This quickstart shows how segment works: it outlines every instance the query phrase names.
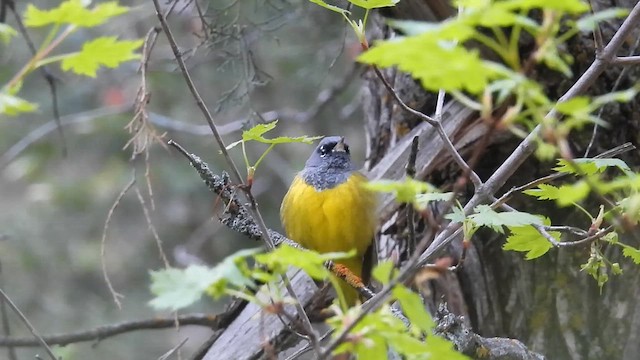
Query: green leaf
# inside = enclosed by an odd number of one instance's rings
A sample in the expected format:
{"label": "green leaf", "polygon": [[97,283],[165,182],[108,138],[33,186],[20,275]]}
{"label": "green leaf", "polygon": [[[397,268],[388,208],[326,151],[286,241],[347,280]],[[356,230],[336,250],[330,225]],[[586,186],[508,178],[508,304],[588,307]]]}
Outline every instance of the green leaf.
{"label": "green leaf", "polygon": [[628,89],[615,92],[612,92],[601,95],[592,99],[594,110],[612,102],[618,102],[625,103],[634,100],[638,92],[638,87],[632,87]]}
{"label": "green leaf", "polygon": [[280,246],[274,250],[264,254],[260,254],[255,256],[256,261],[265,265],[270,269],[284,273],[289,266],[295,266],[305,271],[308,275],[317,280],[325,280],[330,274],[329,270],[324,267],[325,262],[331,260],[336,260],[348,258],[355,256],[355,250],[346,253],[340,252],[325,253],[321,254],[314,251],[304,250],[292,247],[285,244]]}
{"label": "green leaf", "polygon": [[576,26],[579,30],[584,31],[593,31],[598,23],[608,20],[618,18],[624,18],[629,13],[629,9],[619,8],[610,8],[598,12],[594,14],[590,14],[583,17],[576,22]]}
{"label": "green leaf", "polygon": [[365,184],[365,187],[375,192],[392,193],[395,195],[396,201],[403,203],[416,203],[417,197],[418,195],[429,191],[433,192],[438,190],[434,186],[426,182],[415,180],[409,177],[408,177],[403,180],[379,180],[371,181]]}
{"label": "green leaf", "polygon": [[569,161],[562,159],[558,159],[558,166],[553,169],[556,171],[568,174],[579,174],[592,175],[597,173],[601,173],[610,167],[615,167],[627,174],[631,173],[631,169],[623,160],[615,158],[578,158],[573,160],[580,171],[576,171],[575,167]]}
{"label": "green leaf", "polygon": [[95,77],[100,65],[110,68],[115,68],[123,62],[140,58],[140,55],[133,52],[143,44],[143,40],[119,40],[115,37],[101,37],[84,43],[81,51],[77,53],[71,54],[63,60],[61,66],[64,71],[72,71],[77,74]]}
{"label": "green leaf", "polygon": [[418,355],[423,355],[429,353],[429,347],[426,342],[417,339],[411,336],[405,332],[389,332],[385,334],[385,338],[389,345],[395,350],[399,353],[405,356]]}
{"label": "green leaf", "polygon": [[535,197],[540,200],[554,200],[560,198],[560,192],[559,188],[552,185],[544,184],[540,184],[535,188],[522,191],[525,194]]}
{"label": "green leaf", "polygon": [[535,224],[542,224],[542,220],[539,216],[523,212],[516,211],[506,212],[501,212],[499,213],[495,211],[488,205],[479,205],[474,209],[474,213],[467,217],[478,226],[487,226],[498,232],[502,233],[504,226],[508,227]]}
{"label": "green leaf", "polygon": [[23,113],[33,112],[37,110],[38,105],[30,102],[21,98],[11,95],[5,92],[0,92],[0,114],[5,114],[10,116],[14,116]]}
{"label": "green leaf", "polygon": [[431,335],[426,340],[427,345],[429,348],[429,359],[436,359],[459,360],[470,360],[470,358],[459,352],[454,349],[453,343],[441,337],[436,335]]}
{"label": "green leaf", "polygon": [[425,334],[431,334],[435,325],[434,321],[426,310],[423,302],[419,295],[403,286],[399,285],[394,287],[392,291],[394,296],[399,302],[404,314],[405,314],[410,321],[412,325],[420,329]]}
{"label": "green leaf", "polygon": [[589,10],[589,6],[581,0],[565,0],[561,1],[551,0],[508,0],[500,5],[508,9],[519,10],[528,10],[536,8],[548,10],[552,10],[566,12],[572,14],[577,14],[585,12]]}
{"label": "green leaf", "polygon": [[584,181],[580,181],[569,185],[564,185],[559,188],[548,184],[541,184],[536,188],[523,191],[525,194],[536,197],[540,200],[555,200],[558,205],[562,207],[576,203],[584,199],[589,193],[590,189],[588,184]]}
{"label": "green leaf", "polygon": [[[530,260],[537,258],[547,253],[553,246],[549,241],[545,238],[531,225],[519,227],[512,227],[509,229],[511,234],[507,237],[506,242],[503,246],[504,250],[516,251],[521,252],[526,252],[525,259]],[[556,241],[560,242],[560,232],[548,232]],[[548,226],[551,222],[546,218],[543,223]]]}
{"label": "green leaf", "polygon": [[445,215],[445,218],[453,222],[460,223],[464,223],[466,218],[465,214],[464,209],[459,206],[457,206],[452,208],[451,212]]}
{"label": "green leaf", "polygon": [[332,5],[328,4],[322,0],[308,0],[311,2],[320,6],[324,8],[341,14],[346,17],[350,14],[350,12],[337,6]]}
{"label": "green leaf", "polygon": [[632,259],[632,260],[635,264],[640,265],[640,250],[630,246],[621,243],[619,244],[623,246],[623,255]]}
{"label": "green leaf", "polygon": [[566,101],[560,102],[556,105],[556,110],[566,115],[572,115],[578,113],[587,113],[590,111],[591,99],[585,96],[577,96]]}
{"label": "green leaf", "polygon": [[418,209],[425,209],[430,202],[437,201],[447,201],[453,198],[455,194],[452,192],[438,193],[440,192],[427,192],[429,193],[420,194],[416,195],[415,204]]}
{"label": "green leaf", "polygon": [[309,144],[318,139],[322,138],[322,136],[308,137],[310,136],[288,137],[284,136],[271,139],[264,138],[263,135],[269,131],[273,130],[276,127],[278,120],[269,123],[257,125],[248,130],[243,131],[242,139],[229,145],[225,148],[230,149],[243,142],[250,141],[257,141],[262,143],[271,144],[296,143],[302,142],[303,143]]}
{"label": "green leaf", "polygon": [[384,285],[388,283],[392,277],[393,272],[394,274],[395,266],[392,260],[386,260],[381,262],[372,270],[372,274],[373,278],[380,282],[380,283]]}
{"label": "green leaf", "polygon": [[478,50],[469,50],[462,46],[454,43],[465,40],[473,34],[473,29],[467,25],[452,22],[445,26],[436,27],[431,31],[427,31],[418,35],[397,39],[379,42],[373,47],[358,57],[358,61],[384,68],[396,66],[401,70],[410,74],[421,82],[425,89],[436,91],[440,89],[447,91],[456,91],[465,90],[471,93],[478,94],[484,91],[490,80],[498,76],[493,64],[480,58]]}
{"label": "green leaf", "polygon": [[245,249],[227,257],[219,264],[213,268],[199,265],[193,265],[185,269],[172,268],[150,272],[151,278],[151,291],[156,297],[149,302],[154,309],[176,311],[197,302],[206,292],[215,297],[223,295],[225,289],[232,285],[239,288],[252,287],[253,283],[245,274],[241,265],[247,257],[262,251],[259,249]]}
{"label": "green leaf", "polygon": [[65,24],[74,25],[80,27],[94,27],[103,24],[111,18],[125,13],[129,11],[128,7],[121,6],[115,1],[98,3],[92,9],[88,9],[82,4],[87,3],[80,0],[68,0],[63,2],[56,8],[49,10],[41,10],[32,4],[28,4],[24,17],[24,22],[27,27],[40,27],[52,24],[60,25]]}
{"label": "green leaf", "polygon": [[17,32],[10,26],[6,24],[2,23],[0,23],[0,41],[4,42],[5,43],[9,43],[9,42],[13,36],[17,35]]}
{"label": "green leaf", "polygon": [[349,2],[355,5],[365,9],[371,9],[378,8],[395,6],[400,0],[349,0]]}

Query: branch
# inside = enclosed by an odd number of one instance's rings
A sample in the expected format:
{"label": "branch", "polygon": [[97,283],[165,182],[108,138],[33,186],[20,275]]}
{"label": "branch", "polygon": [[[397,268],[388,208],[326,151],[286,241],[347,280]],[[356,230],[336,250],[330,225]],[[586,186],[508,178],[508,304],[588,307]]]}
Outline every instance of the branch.
{"label": "branch", "polygon": [[[107,325],[100,326],[92,329],[69,333],[42,336],[43,340],[51,345],[65,346],[69,344],[90,341],[100,341],[107,338],[130,332],[142,330],[165,329],[181,326],[194,325],[207,327],[213,330],[218,330],[226,327],[242,308],[241,306],[237,306],[218,315],[202,314],[198,313],[181,315],[177,317],[172,316],[164,318],[156,318],[141,320],[129,321]],[[0,346],[29,347],[39,346],[40,342],[36,339],[28,338],[0,337]]]}
{"label": "branch", "polygon": [[29,330],[33,336],[33,339],[28,339],[36,344],[33,346],[42,346],[46,353],[50,356],[52,360],[57,360],[57,359],[52,350],[45,339],[42,338],[42,337],[31,323],[21,311],[5,293],[1,288],[0,291],[0,296],[3,300],[18,316],[26,326]]}
{"label": "branch", "polygon": [[470,327],[465,324],[463,317],[454,315],[448,311],[446,303],[441,303],[439,306],[434,318],[436,324],[435,333],[454,343],[457,349],[463,353],[470,356],[475,359],[492,360],[545,360],[543,355],[528,350],[524,344],[518,340],[506,338],[486,338],[474,333]]}
{"label": "branch", "polygon": [[[634,7],[619,29],[604,49],[600,57],[596,57],[592,64],[576,82],[557,102],[561,103],[571,99],[587,90],[614,59],[618,50],[628,36],[637,26],[640,21],[640,2]],[[465,214],[469,214],[476,206],[484,202],[496,192],[513,174],[528,157],[534,152],[541,125],[538,125],[517,147],[513,152],[485,183],[477,190],[474,195],[465,206]],[[444,231],[440,233],[429,247],[422,255],[420,259],[420,265],[426,264],[435,254],[446,246],[453,239],[452,234],[462,226],[458,223],[451,223]],[[555,106],[546,116],[546,118],[556,117],[557,113]]]}

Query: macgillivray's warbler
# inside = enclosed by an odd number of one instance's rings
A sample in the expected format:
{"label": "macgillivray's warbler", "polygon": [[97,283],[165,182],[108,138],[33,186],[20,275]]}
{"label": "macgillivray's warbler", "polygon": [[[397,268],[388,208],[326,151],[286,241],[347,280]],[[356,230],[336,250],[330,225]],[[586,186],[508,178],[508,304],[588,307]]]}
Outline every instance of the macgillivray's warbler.
{"label": "macgillivray's warbler", "polygon": [[[348,252],[355,248],[356,254],[353,258],[336,260],[365,281],[369,278],[371,269],[370,252],[376,226],[376,195],[362,185],[367,182],[366,177],[356,170],[351,161],[349,147],[341,136],[324,137],[307,161],[303,170],[296,175],[281,205],[281,220],[288,237],[306,248],[322,253],[333,252]],[[358,299],[357,291],[340,279],[341,289],[349,306],[354,305]]]}

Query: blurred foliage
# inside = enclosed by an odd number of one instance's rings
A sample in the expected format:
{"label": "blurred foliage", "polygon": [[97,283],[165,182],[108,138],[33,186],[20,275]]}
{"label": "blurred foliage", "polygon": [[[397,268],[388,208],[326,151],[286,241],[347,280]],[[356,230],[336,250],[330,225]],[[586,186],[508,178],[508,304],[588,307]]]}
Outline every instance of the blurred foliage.
{"label": "blurred foliage", "polygon": [[[68,154],[62,157],[62,143],[53,125],[51,94],[40,72],[34,72],[23,84],[20,94],[39,106],[38,112],[14,117],[0,116],[0,240],[3,287],[42,334],[82,330],[106,323],[156,316],[147,304],[150,298],[148,270],[163,267],[135,191],[127,193],[113,215],[106,245],[107,270],[117,291],[125,295],[122,311],[117,309],[109,294],[101,272],[100,242],[107,212],[132,175],[132,168],[137,168],[137,186],[149,205],[142,160],[130,161],[130,150],[122,150],[130,135],[123,128],[133,117],[131,106],[140,82],[137,61],[130,61],[114,70],[98,70],[97,80],[61,73],[57,67],[48,68],[58,79],[58,95]],[[349,138],[357,160],[363,161],[363,138],[357,112],[352,112],[358,81],[352,82],[328,108],[309,121],[300,122],[298,115],[314,104],[319,93],[350,73],[359,44],[342,20],[307,2],[275,0],[199,2],[208,24],[201,23],[194,1],[179,1],[168,21],[184,53],[193,78],[220,125],[241,124],[224,137],[230,142],[240,137],[239,129],[262,120],[257,114],[276,112],[281,123],[274,136],[294,134],[325,135],[338,131]],[[260,246],[222,227],[215,218],[220,206],[181,156],[156,145],[150,151],[150,178],[156,208],[150,213],[172,265],[180,267],[199,262],[211,264],[241,248]],[[164,35],[160,34],[147,69],[151,119],[161,117],[197,128],[200,135],[163,128],[157,130],[202,156],[218,171],[224,167],[212,138],[203,128],[205,123],[177,69]],[[156,358],[186,337],[190,337],[182,352],[189,355],[210,332],[196,327],[177,331],[141,332],[104,340],[94,348],[91,342],[67,346],[59,352],[66,360],[128,358],[134,353],[143,358]],[[264,161],[253,186],[269,226],[279,228],[278,207],[288,184],[311,150],[309,144],[278,145]],[[151,2],[121,1],[120,5],[132,7],[130,13],[115,18],[99,27],[74,32],[60,48],[61,52],[77,51],[85,41],[107,34],[127,39],[143,39],[147,31],[158,24]],[[22,36],[14,35],[9,43],[0,42],[0,84],[12,78],[31,55]],[[44,41],[48,31],[41,29],[28,30],[36,46]],[[219,311],[220,305],[209,301],[188,310]],[[28,336],[26,329],[12,316],[12,334]],[[40,349],[19,349],[19,358],[32,358]],[[58,1],[33,2],[40,9],[51,9]],[[255,160],[264,149],[247,148],[250,157]],[[18,2],[18,12],[23,14],[28,3]],[[16,29],[14,18],[9,14],[7,24]],[[234,153],[240,164],[243,155]]]}

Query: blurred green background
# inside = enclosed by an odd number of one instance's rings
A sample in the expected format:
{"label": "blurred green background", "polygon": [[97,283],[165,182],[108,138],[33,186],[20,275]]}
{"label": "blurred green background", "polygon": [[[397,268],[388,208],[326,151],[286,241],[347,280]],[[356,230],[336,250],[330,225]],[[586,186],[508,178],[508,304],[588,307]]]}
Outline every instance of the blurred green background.
{"label": "blurred green background", "polygon": [[[124,295],[121,310],[114,303],[102,276],[100,244],[107,213],[136,170],[136,185],[149,207],[151,202],[144,175],[145,167],[143,156],[131,162],[131,148],[122,149],[132,136],[124,129],[133,116],[131,105],[141,81],[138,61],[130,61],[115,70],[100,70],[97,80],[63,73],[55,63],[49,69],[58,79],[58,93],[68,155],[63,157],[63,143],[53,124],[51,96],[45,80],[37,71],[29,76],[19,95],[41,106],[37,113],[15,117],[0,117],[0,257],[2,287],[42,334],[64,333],[122,321],[171,315],[154,312],[149,306],[149,271],[163,266],[134,187],[124,197],[114,213],[107,235],[105,265],[116,290]],[[360,73],[353,67],[359,46],[341,17],[305,1],[199,1],[208,25],[201,23],[194,1],[179,1],[170,18],[170,25],[184,53],[193,79],[219,125],[234,129],[223,136],[227,144],[240,138],[240,128],[277,117],[280,121],[273,135],[316,135],[339,134],[347,136],[359,164],[364,161],[364,139],[359,102]],[[220,226],[216,216],[215,199],[182,156],[155,143],[149,152],[150,180],[155,208],[150,214],[171,264],[179,267],[198,262],[213,264],[238,249],[260,246]],[[149,61],[147,89],[150,94],[149,110],[159,132],[204,158],[218,173],[226,167],[173,58],[165,36],[161,33]],[[181,354],[187,358],[211,333],[199,327],[186,328],[135,332],[94,343],[73,344],[56,350],[66,359],[155,359],[188,337]],[[292,177],[302,166],[312,149],[311,145],[279,145],[259,168],[254,189],[268,225],[279,230],[279,204]],[[106,34],[126,39],[142,38],[158,22],[151,1],[125,1],[132,11],[96,29],[77,31],[56,53],[76,51],[84,41]],[[13,76],[30,57],[25,41],[17,36],[7,45],[0,45],[0,87]],[[13,335],[29,337],[29,333],[13,313],[9,314]],[[224,302],[202,301],[193,311],[218,312]],[[18,349],[18,358],[31,359],[44,352],[38,348]],[[46,29],[28,30],[37,45],[46,35]],[[57,5],[58,1],[35,1],[35,5],[44,9]],[[264,148],[257,144],[249,149],[254,161]],[[238,147],[231,151],[242,169],[241,153]],[[16,27],[15,18],[9,13],[7,24]],[[29,2],[17,2],[20,14]],[[0,358],[6,357],[6,349],[0,349]],[[332,99],[319,108],[328,94]]]}

